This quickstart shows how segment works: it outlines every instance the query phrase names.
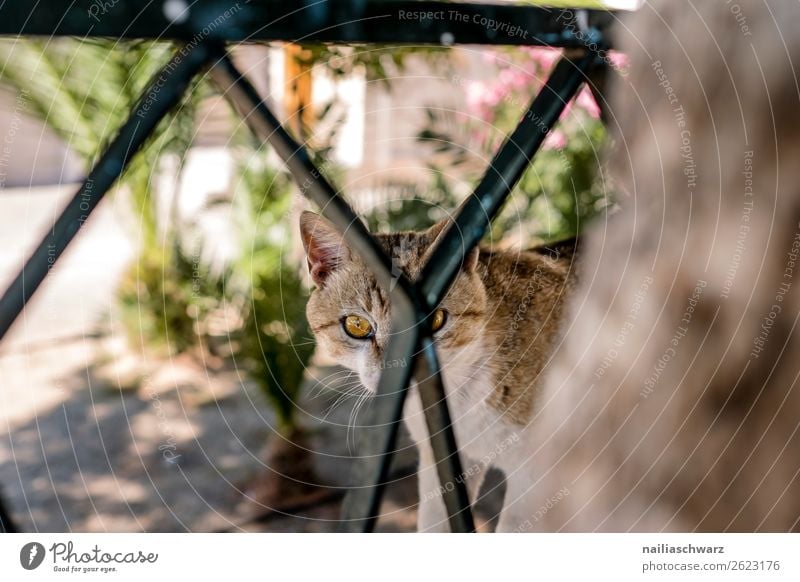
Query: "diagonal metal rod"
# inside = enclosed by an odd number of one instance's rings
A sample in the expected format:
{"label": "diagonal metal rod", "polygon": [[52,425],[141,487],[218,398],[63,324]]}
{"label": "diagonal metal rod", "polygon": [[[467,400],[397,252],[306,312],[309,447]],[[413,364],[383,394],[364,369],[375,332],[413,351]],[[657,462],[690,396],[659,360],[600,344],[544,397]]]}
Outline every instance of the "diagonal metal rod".
{"label": "diagonal metal rod", "polygon": [[[541,91],[533,101],[514,132],[498,151],[473,197],[469,198],[448,230],[443,241],[435,250],[425,267],[417,285],[427,306],[434,307],[441,301],[454,280],[466,254],[477,244],[522,175],[547,134],[555,124],[566,105],[576,93],[595,59],[593,55],[583,55],[576,64],[565,58],[560,61]],[[455,436],[452,430],[441,430],[453,425],[447,406],[442,406],[446,398],[435,347],[429,335],[421,340],[420,346],[422,353],[418,359],[417,378],[431,444],[437,464],[437,471],[442,492],[452,491],[451,495],[443,495],[452,531],[475,531],[471,512],[461,509],[470,505],[465,487],[459,487],[465,480],[458,457]]]}
{"label": "diagonal metal rod", "polygon": [[[501,148],[475,194],[466,204],[425,270],[418,285],[412,285],[402,274],[399,279],[392,276],[389,260],[350,207],[314,165],[307,151],[289,135],[252,86],[221,49],[211,75],[256,135],[273,146],[284,161],[305,195],[320,206],[324,215],[342,231],[347,241],[373,270],[379,282],[392,290],[393,329],[398,330],[387,351],[387,356],[408,363],[414,351],[421,348],[423,354],[413,364],[419,382],[432,445],[437,461],[437,470],[441,483],[454,485],[443,493],[452,531],[474,531],[473,523],[456,443],[434,347],[428,336],[421,340],[414,329],[418,326],[427,329],[426,318],[432,306],[437,305],[453,281],[465,254],[478,242],[568,102],[578,90],[596,57],[582,55],[575,63],[563,58],[529,109],[517,129]],[[373,425],[362,431],[363,454],[359,482],[368,484],[353,489],[346,499],[343,511],[343,528],[347,531],[372,531],[377,518],[410,378],[406,367],[387,367],[381,378],[376,396]],[[468,236],[460,235],[466,229]]]}
{"label": "diagonal metal rod", "polygon": [[[389,478],[392,454],[396,450],[397,428],[402,415],[403,399],[394,397],[398,386],[408,387],[411,375],[401,376],[405,370],[413,370],[428,429],[430,444],[437,462],[437,472],[442,488],[442,498],[446,508],[451,531],[455,533],[468,533],[476,531],[458,449],[435,348],[429,336],[417,336],[416,331],[393,339],[386,356],[387,361],[402,361],[406,366],[386,367],[375,398],[377,410],[373,412],[373,425],[360,427],[359,450],[362,456],[357,465],[357,482],[366,484],[350,491],[345,499],[342,514],[342,530],[353,532],[372,532],[378,516],[383,493]],[[393,314],[393,326],[404,324],[402,313],[397,317]],[[409,348],[413,346],[415,354],[413,360],[408,360]],[[407,359],[397,360],[394,348]],[[380,419],[390,420],[391,424],[381,423]]]}
{"label": "diagonal metal rod", "polygon": [[443,430],[453,425],[448,406],[442,404],[446,403],[446,396],[437,354],[433,341],[429,336],[421,340],[421,353],[417,359],[416,377],[419,384],[418,389],[428,429],[430,445],[435,459],[443,499],[447,512],[452,532],[475,532],[475,527],[472,512],[463,510],[470,507],[470,502],[458,451],[454,430]]}
{"label": "diagonal metal rod", "polygon": [[[401,366],[387,367],[382,373],[376,393],[371,404],[370,424],[359,425],[358,446],[359,456],[354,464],[351,480],[357,485],[349,490],[344,500],[340,518],[340,531],[369,533],[374,530],[380,511],[380,506],[385,488],[390,478],[391,461],[396,450],[398,430],[402,420],[403,409],[411,379],[411,373],[414,368],[413,355],[418,341],[417,326],[413,326],[405,332],[392,337],[386,352],[386,361],[403,362]],[[393,307],[392,320],[393,326],[407,326],[409,319],[417,316],[413,311],[409,313],[395,312]]]}
{"label": "diagonal metal rod", "polygon": [[466,253],[478,243],[487,231],[489,225],[531,162],[534,155],[560,116],[569,101],[574,97],[597,58],[593,53],[586,53],[574,61],[566,57],[561,59],[539,93],[534,99],[515,130],[501,146],[472,196],[466,201],[456,219],[442,236],[420,276],[422,296],[428,305],[435,306],[439,304],[455,278]]}
{"label": "diagonal metal rod", "polygon": [[[575,64],[565,57],[560,61],[542,90],[532,102],[516,129],[500,148],[473,196],[468,199],[424,268],[417,285],[423,300],[430,307],[437,306],[455,279],[466,254],[477,244],[530,163],[532,158],[558,119],[569,101],[574,97],[595,60],[595,56],[584,54]],[[421,340],[422,354],[419,358],[417,378],[431,444],[437,464],[437,471],[442,492],[452,491],[451,495],[443,496],[452,531],[475,531],[471,512],[461,510],[469,505],[466,487],[458,487],[464,480],[458,456],[455,436],[452,430],[441,430],[452,425],[447,406],[441,406],[446,397],[436,352],[432,339],[428,336]]]}
{"label": "diagonal metal rod", "polygon": [[341,229],[347,241],[355,251],[361,255],[374,272],[379,282],[388,289],[398,285],[411,302],[415,300],[413,288],[407,278],[393,276],[390,260],[370,235],[366,227],[334,187],[314,164],[306,148],[294,140],[281,124],[246,77],[237,69],[223,48],[218,48],[216,61],[210,72],[211,77],[254,134],[261,140],[270,144],[285,163],[298,185],[302,194],[317,204],[325,217]]}
{"label": "diagonal metal rod", "polygon": [[0,299],[0,341],[4,337],[57,260],[103,197],[168,112],[180,101],[193,78],[199,73],[205,64],[209,53],[205,45],[200,44],[191,49],[178,49],[167,64],[152,80],[129,117],[74,196],[65,207],[54,224],[24,264],[21,270]]}
{"label": "diagonal metal rod", "polygon": [[[536,97],[515,131],[499,150],[476,192],[480,205],[474,203],[476,197],[471,197],[450,229],[452,242],[437,248],[414,288],[421,294],[417,302],[430,312],[432,307],[437,305],[450,287],[467,252],[475,246],[530,162],[546,135],[555,124],[569,101],[574,97],[596,59],[593,55],[583,55],[574,63],[564,58],[553,72],[540,94]],[[455,437],[435,349],[429,335],[420,339],[418,347],[422,352],[414,363],[431,444],[437,464],[437,469],[452,532],[475,531]],[[368,486],[352,491],[345,500],[344,516],[349,517],[366,507],[368,516],[377,515],[383,489],[382,484],[388,475],[389,454],[381,458],[365,458],[362,463],[366,476],[373,475]],[[459,236],[461,229],[471,228],[471,237]],[[435,294],[426,293],[426,284],[435,288]],[[375,519],[370,519],[365,531],[371,531]],[[384,450],[388,453],[394,451],[391,447]]]}
{"label": "diagonal metal rod", "polygon": [[[416,287],[402,274],[392,273],[391,262],[352,209],[314,165],[306,149],[289,135],[244,75],[240,73],[224,50],[220,49],[217,61],[210,74],[257,137],[271,145],[287,165],[302,193],[320,206],[323,214],[343,232],[347,241],[373,270],[379,282],[391,291],[393,333],[385,357],[387,361],[404,362],[404,366],[387,366],[381,376],[371,410],[372,424],[361,427],[359,438],[359,452],[362,457],[356,468],[355,481],[367,485],[353,488],[345,501],[342,514],[342,528],[347,531],[373,531],[378,516],[382,494],[389,475],[390,464],[414,363],[411,357],[418,347],[418,331],[425,323],[429,310],[419,302]],[[442,460],[443,482],[453,482],[455,487],[444,492],[451,514],[451,530],[459,532],[474,530],[465,484],[455,479],[462,472],[452,427],[436,364],[422,376],[433,384],[431,404],[426,412],[434,417],[431,435]]]}

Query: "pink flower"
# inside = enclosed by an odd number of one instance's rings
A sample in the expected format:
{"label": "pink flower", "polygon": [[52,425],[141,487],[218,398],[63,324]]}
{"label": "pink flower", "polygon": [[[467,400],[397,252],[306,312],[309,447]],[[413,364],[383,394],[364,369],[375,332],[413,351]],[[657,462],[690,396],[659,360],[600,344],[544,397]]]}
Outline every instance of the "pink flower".
{"label": "pink flower", "polygon": [[483,52],[483,58],[485,63],[493,65],[497,62],[497,54],[496,49],[488,49]]}
{"label": "pink flower", "polygon": [[576,98],[576,103],[578,107],[582,109],[591,117],[598,120],[600,116],[600,109],[595,100],[589,88],[584,86],[584,87]]}
{"label": "pink flower", "polygon": [[549,132],[547,136],[542,145],[544,149],[563,149],[567,143],[567,139],[565,134],[560,130],[556,129]]}
{"label": "pink flower", "polygon": [[626,69],[629,65],[629,60],[626,54],[614,51],[610,51],[608,54],[609,60],[612,66],[617,69]]}
{"label": "pink flower", "polygon": [[548,74],[562,55],[561,49],[558,49],[546,47],[527,47],[523,50],[528,53],[537,67],[541,77]]}
{"label": "pink flower", "polygon": [[483,82],[477,81],[469,81],[466,86],[466,104],[469,111],[473,113],[477,113],[484,107],[484,97],[487,90],[486,86]]}
{"label": "pink flower", "polygon": [[498,84],[488,88],[484,96],[484,102],[488,107],[493,108],[500,104],[508,95],[508,91],[506,87],[501,84]]}
{"label": "pink flower", "polygon": [[516,68],[510,68],[501,70],[498,77],[501,85],[505,86],[508,90],[521,89],[531,84],[531,77],[525,72]]}
{"label": "pink flower", "polygon": [[[543,47],[527,47],[514,54],[497,51],[484,51],[484,58],[496,72],[496,76],[491,79],[479,81],[470,81],[464,85],[467,110],[470,114],[490,124],[494,122],[500,112],[511,108],[515,110],[528,102],[533,95],[538,92],[557,61],[562,55],[562,50]],[[574,113],[573,106],[593,119],[600,119],[600,109],[588,87],[584,86],[575,98],[567,104],[561,117],[562,120]],[[567,138],[563,130],[552,130],[544,142],[544,148],[560,149],[566,146]],[[624,54],[609,52],[609,60],[614,66],[627,64],[627,58]]]}

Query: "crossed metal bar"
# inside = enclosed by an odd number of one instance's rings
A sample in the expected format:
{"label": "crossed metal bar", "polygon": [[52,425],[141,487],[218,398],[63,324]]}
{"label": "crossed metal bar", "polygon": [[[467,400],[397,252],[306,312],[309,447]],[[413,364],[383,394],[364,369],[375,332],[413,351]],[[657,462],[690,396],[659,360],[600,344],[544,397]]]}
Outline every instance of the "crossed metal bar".
{"label": "crossed metal bar", "polygon": [[596,55],[582,51],[575,61],[565,57],[559,62],[542,90],[529,106],[517,128],[501,147],[479,185],[437,244],[417,283],[410,282],[405,275],[392,272],[390,258],[382,251],[353,211],[314,165],[305,149],[290,136],[252,86],[223,52],[211,72],[212,77],[255,134],[274,148],[284,161],[305,195],[320,206],[323,214],[343,232],[346,240],[370,267],[381,285],[390,290],[392,306],[392,334],[385,359],[413,364],[385,368],[378,386],[371,424],[360,428],[361,473],[366,484],[352,489],[345,501],[342,518],[343,528],[348,531],[371,531],[374,527],[394,448],[411,377],[407,370],[411,369],[418,386],[452,532],[471,532],[475,529],[442,379],[437,353],[432,338],[430,318],[456,277],[466,254],[480,241],[492,220],[530,163],[533,156],[596,62]]}
{"label": "crossed metal bar", "polygon": [[[320,206],[323,215],[340,229],[349,245],[370,266],[379,284],[390,290],[393,332],[385,355],[386,361],[400,361],[411,365],[386,367],[379,381],[369,422],[360,429],[359,458],[354,470],[354,485],[344,502],[341,523],[343,531],[373,531],[378,515],[409,387],[414,379],[422,402],[451,532],[471,532],[475,529],[435,346],[433,341],[430,318],[457,275],[465,256],[480,240],[566,106],[587,78],[605,65],[596,53],[581,47],[562,57],[539,94],[533,99],[516,128],[499,149],[482,180],[438,242],[416,283],[391,270],[391,261],[340,194],[313,163],[307,150],[290,136],[248,80],[235,67],[217,34],[198,42],[192,41],[176,50],[168,64],[153,79],[118,134],[0,300],[0,340],[4,336],[64,249],[158,124],[180,100],[192,79],[210,65],[211,77],[258,138],[274,147],[299,185],[302,194]],[[553,13],[539,8],[513,7],[507,17],[527,15],[545,31],[522,44],[544,44],[543,37],[560,46],[576,46],[575,24],[570,20],[556,27]],[[501,10],[496,6],[394,1],[374,4],[398,10],[457,9],[473,15],[477,9]],[[326,5],[335,12],[324,17],[337,22],[350,10],[363,15],[364,3],[320,0],[310,6]],[[591,38],[596,46],[607,48],[601,32],[585,23],[607,15],[589,12],[581,25],[581,43]],[[52,24],[40,10],[38,17],[24,32],[35,32]],[[485,42],[491,44],[512,44],[502,36]],[[49,29],[65,35],[75,29],[69,26]],[[296,40],[297,22],[284,33]],[[0,21],[0,34],[8,32],[9,21]],[[394,40],[408,42],[404,27]],[[223,40],[237,40],[236,26]],[[146,30],[134,27],[134,35],[147,36]],[[211,1],[195,3],[208,7],[219,3]],[[431,41],[424,31],[415,38]],[[186,37],[185,31],[178,27],[177,36]],[[274,5],[288,9],[285,1]],[[116,28],[114,36],[126,37]],[[6,529],[12,526],[5,515]]]}

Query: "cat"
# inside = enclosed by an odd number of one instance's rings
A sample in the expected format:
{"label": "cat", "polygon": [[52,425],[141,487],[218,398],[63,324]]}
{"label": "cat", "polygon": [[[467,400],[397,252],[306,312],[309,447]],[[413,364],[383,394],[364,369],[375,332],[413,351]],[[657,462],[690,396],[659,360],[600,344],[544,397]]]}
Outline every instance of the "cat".
{"label": "cat", "polygon": [[[496,530],[517,531],[536,511],[539,503],[527,494],[533,475],[516,469],[530,454],[529,426],[536,408],[536,394],[541,376],[560,336],[563,306],[576,282],[572,265],[578,243],[574,240],[521,252],[498,251],[476,248],[469,252],[449,292],[433,314],[434,339],[440,356],[444,384],[462,458],[464,481],[474,502],[487,469],[493,466],[506,473],[506,497]],[[320,350],[357,373],[364,387],[374,394],[383,364],[383,354],[391,332],[389,296],[331,223],[313,212],[304,212],[300,218],[300,230],[314,287],[307,305],[307,318]],[[418,531],[448,531],[448,523],[420,401],[413,383],[404,409],[404,420],[419,451],[419,494]],[[412,281],[416,280],[448,221],[443,221],[422,232],[404,232],[374,235],[382,248]]]}

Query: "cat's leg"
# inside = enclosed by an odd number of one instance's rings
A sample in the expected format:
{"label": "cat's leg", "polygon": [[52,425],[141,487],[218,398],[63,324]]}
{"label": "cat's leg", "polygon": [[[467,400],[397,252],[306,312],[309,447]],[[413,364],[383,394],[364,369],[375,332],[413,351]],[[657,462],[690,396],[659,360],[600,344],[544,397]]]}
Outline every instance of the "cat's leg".
{"label": "cat's leg", "polygon": [[487,466],[481,463],[470,463],[467,459],[463,459],[467,464],[463,468],[464,474],[466,477],[466,485],[471,505],[474,505],[477,499],[487,471]]}
{"label": "cat's leg", "polygon": [[416,386],[412,384],[409,396],[406,400],[404,408],[404,419],[411,437],[417,448],[419,456],[419,464],[417,473],[419,498],[417,525],[417,531],[442,532],[448,531],[447,517],[440,487],[433,453],[428,438],[424,416]]}
{"label": "cat's leg", "polygon": [[418,443],[420,461],[418,473],[419,504],[418,509],[417,532],[448,532],[449,528],[446,511],[442,496],[443,490],[440,485],[432,449],[428,443]]}
{"label": "cat's leg", "polygon": [[419,502],[418,506],[417,531],[440,532],[445,532],[449,531],[446,512],[439,483],[434,457],[428,438],[427,429],[421,404],[416,385],[412,384],[404,408],[404,418],[406,425],[419,453],[418,482]]}
{"label": "cat's leg", "polygon": [[505,491],[503,505],[496,529],[498,533],[521,532],[529,532],[534,530],[535,523],[541,514],[537,512],[541,505],[540,490],[532,486],[536,481],[536,474],[530,452],[536,448],[527,429],[514,429],[503,442],[512,444],[499,454],[497,460],[497,466],[505,475]]}
{"label": "cat's leg", "polygon": [[503,507],[496,530],[498,533],[521,532],[532,531],[538,506],[534,493],[533,481],[529,473],[523,470],[506,472],[506,489]]}
{"label": "cat's leg", "polygon": [[[432,449],[428,440],[428,433],[421,404],[416,390],[416,386],[412,385],[411,393],[405,402],[404,417],[406,425],[419,453],[418,483],[419,495],[418,518],[418,531],[439,532],[446,532],[450,531],[443,495],[446,489],[452,488],[455,484],[447,484],[443,487],[440,483]],[[462,457],[464,463],[462,476],[457,477],[465,481],[470,500],[474,504],[485,475],[486,467],[481,463],[470,463],[466,458]]]}
{"label": "cat's leg", "polygon": [[[450,532],[446,508],[444,504],[443,497],[445,490],[451,490],[454,484],[441,485],[439,479],[431,447],[427,444],[418,446],[420,453],[420,465],[418,473],[419,495],[418,532]],[[465,459],[462,476],[456,478],[464,481],[471,504],[475,503],[486,472],[486,466],[480,463],[470,463]]]}

